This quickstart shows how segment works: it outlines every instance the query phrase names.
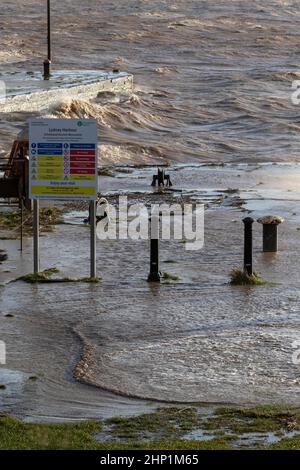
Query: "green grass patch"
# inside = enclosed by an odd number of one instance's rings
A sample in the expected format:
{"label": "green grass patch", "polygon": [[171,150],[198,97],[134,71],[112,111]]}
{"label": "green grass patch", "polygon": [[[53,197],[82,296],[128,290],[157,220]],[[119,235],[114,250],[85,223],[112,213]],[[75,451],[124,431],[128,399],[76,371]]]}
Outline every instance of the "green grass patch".
{"label": "green grass patch", "polygon": [[167,272],[163,272],[165,273],[162,273],[162,279],[169,282],[175,281],[179,281],[181,278],[178,276]]}
{"label": "green grass patch", "polygon": [[[51,231],[53,226],[63,223],[62,217],[63,209],[56,207],[46,207],[39,210],[41,232],[47,232]],[[20,211],[9,211],[11,212],[0,213],[0,230],[16,230],[20,229],[21,225],[21,215]],[[25,235],[32,235],[33,217],[33,213],[28,211],[24,211],[23,218],[23,231]],[[10,239],[7,236],[6,239]]]}
{"label": "green grass patch", "polygon": [[40,450],[45,449],[50,450],[55,449],[59,450],[64,449],[92,449],[97,447],[93,437],[93,433],[98,432],[101,428],[101,424],[98,422],[89,421],[72,424],[26,424],[13,417],[3,416],[0,419],[0,450],[9,450],[14,449],[25,450],[29,449],[36,450]]}
{"label": "green grass patch", "polygon": [[60,271],[56,268],[51,268],[43,271],[39,273],[31,273],[24,276],[19,277],[16,281],[23,281],[29,283],[35,283],[49,281],[52,275],[60,273],[58,272]]}
{"label": "green grass patch", "polygon": [[224,190],[224,192],[230,194],[239,193],[239,189],[237,188],[226,188],[228,189]]}
{"label": "green grass patch", "polygon": [[56,268],[50,268],[52,269],[47,269],[37,274],[33,273],[28,274],[24,276],[17,278],[15,282],[17,281],[21,281],[32,284],[41,283],[81,283],[79,282],[95,284],[101,282],[101,277],[92,278],[94,277],[74,278],[70,278],[66,277],[62,278],[54,278],[50,277],[61,272]]}
{"label": "green grass patch", "polygon": [[284,438],[282,439],[278,442],[271,445],[267,447],[267,450],[300,450],[300,436],[294,436],[296,437],[288,438]]}
{"label": "green grass patch", "polygon": [[203,425],[205,429],[213,430],[222,429],[237,434],[263,432],[261,433],[297,430],[300,429],[300,408],[285,408],[278,406],[260,406],[258,407],[243,408],[241,407],[225,407],[216,409],[215,414],[206,421]]}
{"label": "green grass patch", "polygon": [[98,170],[98,175],[100,176],[113,177],[115,176],[114,172],[109,168],[105,167],[103,168],[102,168]]}
{"label": "green grass patch", "polygon": [[6,416],[0,416],[0,449],[3,450],[125,450],[129,449],[156,450],[223,449],[229,448],[226,442],[221,439],[216,439],[208,442],[194,441],[175,439],[156,439],[150,442],[146,442],[131,440],[124,442],[100,442],[96,441],[95,436],[102,428],[102,423],[98,421],[86,421],[75,423],[51,424],[24,423],[14,417]]}
{"label": "green grass patch", "polygon": [[205,166],[210,167],[224,167],[225,165],[225,163],[216,163],[212,162],[210,163],[206,163]]}
{"label": "green grass patch", "polygon": [[177,439],[193,428],[198,422],[198,412],[197,408],[190,407],[186,408],[181,408],[172,407],[168,408],[159,408],[156,412],[145,414],[135,417],[115,417],[106,421],[106,424],[110,426],[109,431],[110,434],[120,439],[145,439],[149,438],[170,439],[170,437]]}
{"label": "green grass patch", "polygon": [[255,273],[254,272],[251,276],[245,271],[236,268],[231,271],[230,276],[230,284],[235,286],[256,285],[266,285],[267,283],[259,274]]}
{"label": "green grass patch", "polygon": [[[204,449],[211,450],[249,447],[243,433],[264,433],[273,432],[282,440],[270,446],[261,442],[253,443],[249,445],[255,448],[282,449],[300,449],[300,436],[292,437],[287,437],[286,433],[291,431],[300,429],[300,408],[295,408],[276,406],[242,407],[224,407],[218,408],[211,414],[203,415],[198,407],[187,407],[177,407],[161,408],[153,412],[133,417],[113,417],[104,422],[96,421],[87,421],[72,423],[47,423],[43,424],[35,423],[25,423],[13,417],[0,415],[0,449],[18,449],[49,450],[53,449],[102,450],[125,450],[129,449],[156,450],[190,450]],[[194,430],[202,430],[202,435],[213,436],[212,440],[207,441],[199,439],[187,440],[186,433]],[[102,442],[95,440],[98,433],[105,433],[110,440]]]}

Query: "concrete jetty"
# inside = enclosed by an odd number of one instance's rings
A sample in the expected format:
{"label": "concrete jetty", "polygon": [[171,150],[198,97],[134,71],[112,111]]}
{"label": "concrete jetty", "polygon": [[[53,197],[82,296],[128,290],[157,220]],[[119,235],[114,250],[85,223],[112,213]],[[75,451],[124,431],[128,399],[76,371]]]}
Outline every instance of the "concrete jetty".
{"label": "concrete jetty", "polygon": [[70,98],[89,100],[97,97],[99,92],[110,92],[131,91],[133,87],[133,76],[125,72],[83,71],[77,71],[64,70],[53,72],[50,80],[44,80],[41,72],[28,72],[8,74],[0,74],[0,80],[5,83],[6,91],[6,99],[4,103],[0,104],[0,112],[10,113],[13,112],[39,112],[47,109],[56,102]]}

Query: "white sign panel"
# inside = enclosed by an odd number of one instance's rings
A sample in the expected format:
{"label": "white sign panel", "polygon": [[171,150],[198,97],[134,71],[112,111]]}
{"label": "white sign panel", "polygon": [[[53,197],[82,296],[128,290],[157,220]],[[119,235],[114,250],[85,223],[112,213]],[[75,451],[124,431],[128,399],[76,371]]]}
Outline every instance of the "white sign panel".
{"label": "white sign panel", "polygon": [[97,152],[97,121],[87,119],[80,120],[68,119],[34,119],[29,121],[30,190],[30,199],[73,200],[96,200],[98,191]]}

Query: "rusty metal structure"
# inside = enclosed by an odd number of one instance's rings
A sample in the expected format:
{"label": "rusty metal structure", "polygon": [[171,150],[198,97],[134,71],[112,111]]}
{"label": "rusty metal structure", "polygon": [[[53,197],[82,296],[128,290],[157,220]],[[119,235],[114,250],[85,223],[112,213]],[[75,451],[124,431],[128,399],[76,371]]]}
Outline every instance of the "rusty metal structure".
{"label": "rusty metal structure", "polygon": [[25,206],[29,210],[31,210],[31,202],[29,199],[29,159],[28,152],[29,144],[27,138],[23,139],[21,134],[18,139],[14,141],[10,154],[8,159],[0,161],[0,172],[2,175],[0,179],[0,199],[16,199],[19,203],[19,207]]}
{"label": "rusty metal structure", "polygon": [[172,183],[169,175],[165,174],[165,172],[163,169],[159,169],[158,167],[158,171],[157,175],[153,175],[153,180],[151,186],[154,187],[158,184],[158,187],[162,187],[166,186],[168,187],[172,187]]}

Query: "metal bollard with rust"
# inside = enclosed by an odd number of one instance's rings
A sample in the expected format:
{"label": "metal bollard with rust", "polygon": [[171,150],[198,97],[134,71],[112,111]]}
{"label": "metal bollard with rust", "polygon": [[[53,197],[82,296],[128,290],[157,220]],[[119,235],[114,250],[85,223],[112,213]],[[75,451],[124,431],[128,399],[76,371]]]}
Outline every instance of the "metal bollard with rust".
{"label": "metal bollard with rust", "polygon": [[252,226],[255,220],[250,217],[246,217],[248,218],[243,219],[244,227],[244,271],[250,276],[252,276],[253,272],[253,243]]}
{"label": "metal bollard with rust", "polygon": [[169,175],[165,174],[165,171],[160,169],[158,169],[158,171],[157,175],[153,175],[153,180],[151,186],[154,187],[158,184],[158,187],[164,187],[165,185],[168,187],[172,187],[172,183]]}
{"label": "metal bollard with rust", "polygon": [[277,216],[266,216],[258,219],[257,222],[263,225],[263,252],[272,252],[274,253],[278,251],[278,226],[284,222],[284,218]]}

